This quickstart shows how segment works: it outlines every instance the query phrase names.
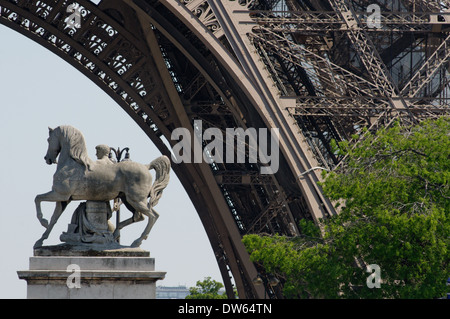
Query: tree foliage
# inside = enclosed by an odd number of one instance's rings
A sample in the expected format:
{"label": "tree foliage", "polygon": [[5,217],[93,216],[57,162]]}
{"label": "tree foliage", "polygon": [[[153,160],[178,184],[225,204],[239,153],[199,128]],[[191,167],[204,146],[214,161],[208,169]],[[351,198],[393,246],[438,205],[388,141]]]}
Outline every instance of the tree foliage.
{"label": "tree foliage", "polygon": [[[303,235],[295,238],[249,235],[244,237],[244,242],[253,260],[262,264],[268,272],[276,273],[285,280],[284,293],[287,297],[334,298],[436,298],[446,295],[446,280],[450,275],[449,269],[450,201],[449,187],[450,171],[450,118],[441,118],[433,121],[429,120],[408,128],[396,125],[389,129],[383,129],[375,134],[369,134],[352,150],[347,143],[335,144],[336,148],[347,153],[347,160],[338,170],[324,175],[324,181],[321,185],[326,195],[340,206],[340,215],[322,221],[322,237],[313,222],[303,220],[300,225]],[[381,270],[381,288],[369,288],[366,284],[368,274],[364,265],[377,264]]]}
{"label": "tree foliage", "polygon": [[222,283],[216,281],[211,279],[211,277],[207,277],[202,281],[196,281],[196,287],[191,287],[189,290],[190,294],[184,299],[227,299],[227,296],[224,294],[219,294],[219,290],[224,287]]}

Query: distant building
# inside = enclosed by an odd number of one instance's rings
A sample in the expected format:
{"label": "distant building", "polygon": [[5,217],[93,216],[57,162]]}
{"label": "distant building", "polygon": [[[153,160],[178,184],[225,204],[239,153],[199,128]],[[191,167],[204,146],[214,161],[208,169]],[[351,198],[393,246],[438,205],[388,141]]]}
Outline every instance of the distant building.
{"label": "distant building", "polygon": [[[172,287],[164,286],[157,286],[156,289],[156,299],[185,299],[189,294],[189,289],[188,287],[179,285],[181,286]],[[219,294],[225,294],[225,290],[226,289],[223,288],[219,289]]]}
{"label": "distant building", "polygon": [[189,295],[189,290],[190,289],[185,286],[170,287],[162,286],[157,286],[156,289],[156,299],[185,299],[186,296]]}

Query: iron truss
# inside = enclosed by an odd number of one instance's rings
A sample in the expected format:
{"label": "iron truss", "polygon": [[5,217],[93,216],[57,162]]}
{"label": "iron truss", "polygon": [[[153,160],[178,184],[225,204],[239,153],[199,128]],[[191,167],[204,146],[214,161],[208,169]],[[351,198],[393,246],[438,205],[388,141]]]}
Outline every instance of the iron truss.
{"label": "iron truss", "polygon": [[[170,149],[177,141],[170,140],[172,131],[180,127],[188,128],[194,137],[212,126],[225,132],[228,128],[279,128],[280,164],[276,174],[260,174],[263,163],[180,163],[172,166],[195,206],[211,243],[229,296],[233,297],[232,278],[241,298],[263,298],[264,288],[253,283],[258,274],[265,276],[264,269],[252,263],[241,241],[243,235],[253,233],[299,235],[298,221],[304,218],[316,220],[335,214],[334,208],[318,187],[319,173],[300,174],[316,166],[333,169],[341,160],[330,147],[331,140],[345,141],[365,127],[373,130],[388,125],[396,118],[407,124],[449,113],[450,1],[403,0],[399,1],[299,0],[235,1],[197,0],[158,1],[146,0],[71,1],[65,0],[0,0],[0,22],[39,43],[71,64],[112,97],[145,132],[163,154],[170,156]],[[379,10],[380,25],[373,27],[373,14],[366,8],[374,3]],[[280,297],[280,288],[266,285],[265,290],[271,298]],[[74,9],[79,11],[79,25],[67,24]],[[193,138],[193,149],[207,144]],[[202,120],[201,129],[193,124]]]}

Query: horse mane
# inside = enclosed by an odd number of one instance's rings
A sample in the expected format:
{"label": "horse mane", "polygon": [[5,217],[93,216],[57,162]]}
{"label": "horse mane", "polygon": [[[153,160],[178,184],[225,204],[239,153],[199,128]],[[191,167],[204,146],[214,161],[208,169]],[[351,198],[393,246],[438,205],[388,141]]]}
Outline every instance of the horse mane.
{"label": "horse mane", "polygon": [[84,137],[82,133],[74,127],[67,125],[63,125],[59,127],[61,135],[69,146],[69,155],[78,163],[84,166],[90,170],[90,165],[93,161],[89,158]]}

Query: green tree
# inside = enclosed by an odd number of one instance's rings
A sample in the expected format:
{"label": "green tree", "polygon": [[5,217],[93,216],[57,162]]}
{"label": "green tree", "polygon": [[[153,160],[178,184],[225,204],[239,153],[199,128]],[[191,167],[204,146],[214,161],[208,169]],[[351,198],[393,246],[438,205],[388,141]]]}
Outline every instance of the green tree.
{"label": "green tree", "polygon": [[216,281],[211,279],[211,277],[207,277],[202,281],[196,281],[196,287],[191,287],[189,290],[190,294],[185,299],[227,299],[227,296],[224,294],[219,294],[219,290],[224,287],[222,283]]}
{"label": "green tree", "polygon": [[[333,298],[434,298],[443,296],[447,293],[446,280],[450,275],[449,269],[450,201],[449,187],[450,171],[450,118],[441,118],[437,120],[429,120],[408,128],[397,125],[389,129],[382,129],[376,135],[369,134],[352,150],[345,142],[339,145],[340,150],[348,153],[347,159],[338,170],[324,175],[325,181],[321,184],[326,195],[341,206],[339,215],[321,221],[322,237],[313,222],[304,220],[300,225],[303,235],[292,239],[281,236],[262,237],[255,235],[245,236],[243,240],[253,260],[262,264],[268,272],[276,273],[284,278],[284,293],[286,297]],[[365,265],[376,264],[381,268],[381,288],[370,288],[365,284],[368,276]]]}

